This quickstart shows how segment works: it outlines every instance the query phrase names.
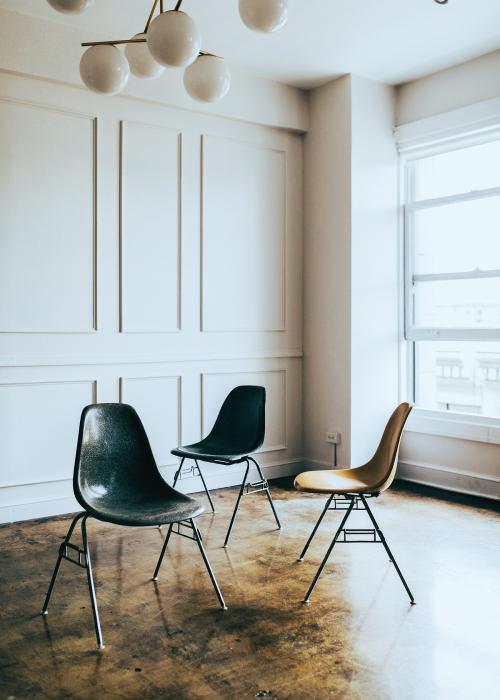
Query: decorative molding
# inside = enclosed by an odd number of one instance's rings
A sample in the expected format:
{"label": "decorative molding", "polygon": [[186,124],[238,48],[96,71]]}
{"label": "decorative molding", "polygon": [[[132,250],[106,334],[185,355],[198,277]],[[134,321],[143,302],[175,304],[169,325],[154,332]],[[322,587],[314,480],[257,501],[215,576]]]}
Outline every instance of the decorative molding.
{"label": "decorative molding", "polygon": [[288,384],[286,367],[279,369],[257,370],[256,371],[248,370],[232,372],[231,371],[213,372],[205,372],[200,375],[201,383],[201,395],[200,418],[201,434],[205,435],[208,429],[205,425],[205,392],[204,383],[205,377],[212,376],[228,376],[264,374],[282,374],[282,412],[283,420],[282,422],[283,444],[259,450],[257,454],[263,454],[285,450],[288,448],[287,413],[287,388]]}
{"label": "decorative molding", "polygon": [[[287,150],[255,143],[247,140],[221,136],[214,134],[202,133],[200,137],[200,331],[206,333],[248,333],[257,332],[261,333],[276,332],[287,332],[287,255],[288,209],[288,178]],[[283,225],[281,247],[282,269],[282,286],[281,311],[282,321],[279,327],[267,329],[252,328],[242,329],[206,329],[204,318],[204,272],[205,228],[205,184],[206,176],[205,171],[206,163],[205,144],[210,139],[231,142],[248,148],[277,153],[282,157],[283,165]]]}
{"label": "decorative molding", "polygon": [[[97,379],[72,379],[64,380],[48,379],[48,380],[4,382],[0,383],[0,390],[3,388],[11,388],[34,387],[42,386],[47,387],[51,386],[80,385],[87,384],[91,386],[91,403],[97,403]],[[64,479],[58,479],[50,478],[40,480],[32,479],[22,482],[0,483],[0,490],[7,489],[33,486],[38,487],[48,483],[52,484],[64,481]]]}
{"label": "decorative molding", "polygon": [[98,329],[98,293],[97,270],[97,248],[98,226],[97,209],[98,205],[97,168],[98,170],[97,154],[98,118],[93,114],[56,107],[52,105],[15,98],[0,97],[0,103],[14,104],[37,110],[51,112],[68,117],[90,121],[92,125],[92,240],[92,319],[92,327],[87,330],[74,330],[70,329],[58,330],[14,330],[0,329],[0,334],[25,335],[73,335],[94,334]]}
{"label": "decorative molding", "polygon": [[[129,120],[120,120],[119,125],[119,332],[123,334],[168,334],[177,333],[182,330],[182,256],[183,202],[183,152],[182,133],[176,129],[153,123]],[[177,137],[178,155],[177,204],[178,223],[177,244],[177,317],[176,328],[168,330],[128,330],[124,328],[124,215],[123,211],[124,199],[124,162],[125,128],[126,124],[135,125],[167,132]]]}
{"label": "decorative molding", "polygon": [[397,478],[404,481],[408,481],[446,490],[475,496],[500,500],[500,477],[478,474],[471,472],[459,472],[448,467],[421,463],[399,462]]}
{"label": "decorative molding", "polygon": [[94,356],[74,355],[30,356],[0,356],[0,368],[42,367],[111,365],[148,364],[170,364],[174,363],[230,361],[285,359],[303,359],[303,352],[300,348],[275,352],[265,352],[249,355],[245,353],[238,355],[233,353],[223,354],[210,352],[198,353],[185,353],[180,357],[168,357],[163,353],[151,353],[129,354],[123,353],[110,355],[110,354]]}

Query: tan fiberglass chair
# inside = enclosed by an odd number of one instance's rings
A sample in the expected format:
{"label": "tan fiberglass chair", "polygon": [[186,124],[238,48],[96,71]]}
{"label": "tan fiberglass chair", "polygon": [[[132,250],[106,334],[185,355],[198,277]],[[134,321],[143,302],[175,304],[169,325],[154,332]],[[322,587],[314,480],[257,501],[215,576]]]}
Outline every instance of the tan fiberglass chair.
{"label": "tan fiberglass chair", "polygon": [[[389,419],[378,447],[372,459],[364,465],[356,468],[304,472],[296,477],[295,486],[298,490],[312,493],[331,494],[299,558],[301,562],[327,510],[347,510],[303,601],[308,603],[312,592],[325,566],[336,543],[362,542],[382,544],[395,568],[408,594],[412,605],[416,602],[368,505],[367,498],[377,497],[392,484],[396,472],[400,442],[405,423],[412,409],[411,404],[403,403],[398,406]],[[353,509],[366,511],[374,527],[367,529],[346,529],[345,525]]]}

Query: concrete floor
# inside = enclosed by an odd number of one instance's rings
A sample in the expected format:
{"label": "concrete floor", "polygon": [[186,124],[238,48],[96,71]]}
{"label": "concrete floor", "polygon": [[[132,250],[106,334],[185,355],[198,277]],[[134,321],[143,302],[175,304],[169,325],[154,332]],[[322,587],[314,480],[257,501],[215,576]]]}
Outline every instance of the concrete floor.
{"label": "concrete floor", "polygon": [[[338,545],[308,605],[300,603],[342,514],[329,512],[303,564],[295,561],[322,507],[324,498],[296,493],[286,481],[271,485],[284,529],[276,532],[267,502],[261,494],[244,499],[229,550],[220,548],[237,491],[228,488],[214,493],[218,515],[202,515],[198,521],[208,553],[230,610],[221,612],[194,542],[173,536],[157,585],[150,578],[165,534],[156,529],[125,528],[90,521],[89,527],[106,649],[97,651],[84,571],[64,561],[47,618],[39,614],[60,542],[69,524],[65,518],[0,527],[0,699],[77,698],[197,699],[274,697],[280,700],[311,700],[327,698],[374,700],[454,700],[499,697],[500,680],[500,516],[495,505],[449,501],[397,487],[372,503],[375,514],[416,597],[417,605],[411,608],[406,593],[380,545]],[[365,523],[366,514],[357,513],[350,525]]]}

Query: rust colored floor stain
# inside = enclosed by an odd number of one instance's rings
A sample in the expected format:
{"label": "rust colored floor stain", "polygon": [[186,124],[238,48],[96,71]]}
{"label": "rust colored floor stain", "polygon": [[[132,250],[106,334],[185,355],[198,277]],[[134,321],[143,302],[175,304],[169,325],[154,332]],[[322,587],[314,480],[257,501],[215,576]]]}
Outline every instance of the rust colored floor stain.
{"label": "rust colored floor stain", "polygon": [[[328,512],[303,564],[295,561],[326,500],[295,492],[287,480],[271,484],[283,530],[278,532],[263,494],[244,499],[228,550],[221,547],[236,495],[236,489],[214,491],[217,515],[207,514],[197,519],[207,552],[230,610],[221,612],[195,543],[173,536],[157,583],[150,581],[165,533],[153,528],[125,528],[89,520],[89,534],[106,649],[97,651],[84,570],[63,561],[47,618],[39,615],[59,546],[70,523],[67,517],[0,527],[0,700],[59,698],[140,699],[161,698],[177,700],[271,698],[278,700],[407,700],[469,700],[474,697],[495,697],[500,683],[497,630],[500,617],[500,515],[495,509],[434,498],[397,487],[373,502],[373,510],[417,599],[414,609],[380,545],[337,545],[308,606],[301,602],[342,514]],[[363,513],[354,513],[351,526],[368,526]]]}

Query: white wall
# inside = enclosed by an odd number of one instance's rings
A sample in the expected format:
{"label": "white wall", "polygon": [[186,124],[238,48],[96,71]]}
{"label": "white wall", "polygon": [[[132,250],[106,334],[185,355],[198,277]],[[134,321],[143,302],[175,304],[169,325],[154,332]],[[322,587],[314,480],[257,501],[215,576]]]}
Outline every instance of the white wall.
{"label": "white wall", "polygon": [[398,334],[397,174],[397,155],[393,137],[394,113],[394,91],[390,87],[354,76],[347,76],[311,92],[310,128],[305,141],[305,305],[304,328],[304,405],[305,463],[327,465],[332,463],[332,447],[325,442],[326,430],[339,430],[342,435],[338,456],[339,463],[357,463],[368,458],[374,450],[384,425],[398,398],[397,338]]}
{"label": "white wall", "polygon": [[[301,407],[302,353],[302,137],[296,133],[300,120],[302,94],[269,85],[263,87],[272,97],[267,104],[255,105],[256,83],[239,86],[240,99],[221,116],[165,106],[161,99],[103,98],[62,79],[42,60],[43,76],[27,69],[24,49],[15,75],[15,46],[0,51],[0,68],[9,57],[8,72],[0,72],[0,360],[0,521],[50,515],[75,509],[71,483],[79,415],[84,404],[122,400],[136,406],[146,426],[157,461],[168,478],[173,474],[175,459],[169,454],[172,447],[199,439],[208,430],[222,400],[232,386],[244,383],[263,384],[267,390],[267,434],[261,457],[269,478],[300,471],[302,451]],[[215,467],[210,471],[212,486],[235,484],[241,477],[240,468]],[[260,124],[240,120],[247,98],[254,102],[250,113]],[[60,45],[67,40],[64,27],[58,25]],[[16,38],[25,49],[31,37],[21,35]]]}
{"label": "white wall", "polygon": [[351,266],[351,458],[352,464],[362,464],[370,458],[380,438],[388,417],[398,403],[399,393],[398,339],[399,335],[399,315],[398,176],[398,156],[393,134],[395,114],[395,92],[393,88],[380,83],[353,76],[351,80],[352,106],[352,155],[351,178],[352,199]]}
{"label": "white wall", "polygon": [[[482,57],[398,87],[397,98],[397,122],[404,137],[418,131],[441,137],[456,135],[461,128],[479,129],[498,124],[498,103],[500,96],[500,50]],[[450,431],[442,427],[442,421],[416,421],[411,416],[402,442],[399,475],[410,480],[443,488],[496,498],[500,498],[500,445],[481,442],[470,439],[461,439],[441,434],[431,434],[424,432],[426,423],[434,433]],[[463,433],[471,432],[463,425]],[[461,429],[455,425],[454,434]]]}
{"label": "white wall", "polygon": [[478,58],[399,86],[397,90],[397,107],[396,124],[401,125],[411,122],[483,101],[500,97],[500,51],[495,51]]}
{"label": "white wall", "polygon": [[351,79],[347,76],[312,91],[310,98],[310,128],[305,140],[305,218],[304,263],[304,444],[305,464],[332,465],[332,449],[325,441],[325,432],[331,428],[342,432],[342,443],[339,449],[339,459],[345,463],[350,457],[350,315],[349,311],[351,203]]}

